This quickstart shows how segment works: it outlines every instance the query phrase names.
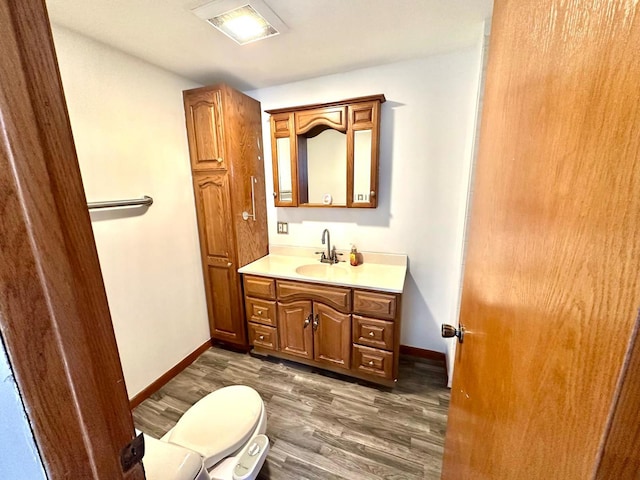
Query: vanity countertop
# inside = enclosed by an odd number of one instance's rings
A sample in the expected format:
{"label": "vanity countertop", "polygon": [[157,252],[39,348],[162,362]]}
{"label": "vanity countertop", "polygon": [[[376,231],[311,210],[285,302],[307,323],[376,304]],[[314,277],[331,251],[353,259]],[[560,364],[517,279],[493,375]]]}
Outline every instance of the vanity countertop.
{"label": "vanity countertop", "polygon": [[349,251],[341,252],[345,260],[333,265],[323,264],[319,261],[319,255],[315,254],[319,249],[313,248],[270,245],[268,255],[238,269],[238,273],[325,284],[370,289],[394,293],[402,293],[407,269],[407,256],[400,254],[391,254],[360,252],[364,260],[360,266],[351,266],[348,261]]}

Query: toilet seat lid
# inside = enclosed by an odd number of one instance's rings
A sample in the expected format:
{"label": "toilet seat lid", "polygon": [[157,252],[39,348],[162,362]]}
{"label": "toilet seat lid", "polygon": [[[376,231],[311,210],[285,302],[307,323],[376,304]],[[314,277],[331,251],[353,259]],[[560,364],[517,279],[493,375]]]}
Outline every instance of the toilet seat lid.
{"label": "toilet seat lid", "polygon": [[168,436],[166,440],[197,452],[202,455],[205,468],[209,468],[234,452],[248,441],[259,422],[263,407],[262,399],[253,388],[241,385],[235,385],[222,388],[209,394],[197,402],[182,416]]}
{"label": "toilet seat lid", "polygon": [[193,480],[200,477],[203,468],[203,464],[201,456],[197,453],[188,449],[144,435],[144,441],[145,449],[143,463],[147,480]]}

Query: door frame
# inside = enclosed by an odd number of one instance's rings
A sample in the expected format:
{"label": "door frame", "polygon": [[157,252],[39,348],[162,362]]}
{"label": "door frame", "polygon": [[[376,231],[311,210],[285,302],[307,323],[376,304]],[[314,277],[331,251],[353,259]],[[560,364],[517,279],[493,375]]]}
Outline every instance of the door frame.
{"label": "door frame", "polygon": [[140,462],[125,473],[120,463],[120,452],[135,436],[128,399],[93,236],[44,0],[2,0],[0,4],[0,40],[4,48],[0,60],[0,78],[4,79],[0,93],[0,255],[0,332],[46,473],[49,478],[144,479],[144,472]]}

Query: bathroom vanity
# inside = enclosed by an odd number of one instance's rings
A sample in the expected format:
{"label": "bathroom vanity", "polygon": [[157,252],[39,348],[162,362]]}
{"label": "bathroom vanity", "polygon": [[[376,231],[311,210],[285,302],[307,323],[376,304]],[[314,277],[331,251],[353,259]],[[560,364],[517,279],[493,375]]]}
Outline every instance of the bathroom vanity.
{"label": "bathroom vanity", "polygon": [[255,353],[282,358],[322,368],[388,386],[394,386],[398,375],[398,369],[402,294],[408,258],[404,255],[378,254],[364,254],[364,264],[353,267],[344,261],[333,265],[320,262],[312,249],[271,246],[269,255],[239,269],[243,276],[246,318],[249,341]]}

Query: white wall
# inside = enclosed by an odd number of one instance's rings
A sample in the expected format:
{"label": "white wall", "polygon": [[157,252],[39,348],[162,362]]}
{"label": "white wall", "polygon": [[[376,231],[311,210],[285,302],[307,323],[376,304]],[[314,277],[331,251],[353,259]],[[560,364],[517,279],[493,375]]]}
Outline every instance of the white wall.
{"label": "white wall", "polygon": [[[404,293],[401,344],[442,352],[447,352],[447,342],[440,337],[440,323],[456,324],[461,268],[468,180],[471,163],[475,113],[481,58],[482,25],[478,25],[478,46],[447,54],[360,70],[247,92],[262,102],[263,110],[383,93],[388,101],[382,105],[379,199],[378,209],[343,209],[275,208],[272,195],[268,194],[269,243],[321,247],[321,231],[328,227],[337,249],[346,249],[354,242],[360,250],[408,254],[410,265]],[[268,114],[263,114],[267,192],[272,191],[272,179]],[[289,221],[289,235],[277,235],[276,221]]]}
{"label": "white wall", "polygon": [[4,345],[0,338],[0,409],[2,421],[0,432],[0,479],[16,479],[27,478],[32,480],[47,479],[39,456],[30,426],[9,364]]}
{"label": "white wall", "polygon": [[54,38],[86,195],[89,201],[136,198],[146,194],[154,198],[154,204],[146,211],[139,209],[100,211],[92,214],[92,223],[120,355],[129,396],[134,396],[209,339],[204,288],[201,267],[181,90],[198,86],[189,81],[63,28],[53,26]]}

